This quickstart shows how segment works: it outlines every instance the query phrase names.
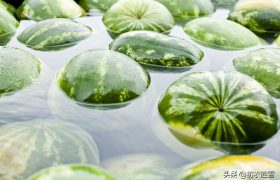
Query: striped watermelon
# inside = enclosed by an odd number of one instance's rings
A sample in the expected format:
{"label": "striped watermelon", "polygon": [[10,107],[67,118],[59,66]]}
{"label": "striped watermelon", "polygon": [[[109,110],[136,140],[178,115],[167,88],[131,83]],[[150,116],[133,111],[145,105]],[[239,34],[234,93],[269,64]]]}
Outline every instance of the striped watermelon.
{"label": "striped watermelon", "polygon": [[129,103],[129,101],[143,94],[149,86],[150,81],[150,77],[138,63],[124,55],[111,50],[93,50],[91,51],[87,51],[80,54],[71,59],[69,63],[62,69],[58,76],[57,80],[58,84],[65,94],[79,103],[91,106],[95,104],[104,104]]}
{"label": "striped watermelon", "polygon": [[280,98],[280,84],[279,80],[280,74],[280,49],[272,48],[265,48],[263,49],[259,49],[242,55],[238,57],[233,60],[233,64],[236,70],[240,72],[248,75],[252,77],[263,85],[271,95],[277,98]]}
{"label": "striped watermelon", "polygon": [[201,61],[204,56],[204,53],[194,45],[187,41],[177,38],[165,35],[160,33],[149,31],[135,31],[131,32],[125,33],[121,35],[111,43],[110,48],[112,50],[114,50],[129,56],[140,64],[152,69],[165,70],[174,67],[174,69],[179,70],[183,69],[185,70]]}
{"label": "striped watermelon", "polygon": [[18,177],[25,179],[39,170],[55,165],[74,163],[82,163],[99,164],[99,157],[97,147],[95,143],[88,134],[78,127],[71,124],[53,120],[32,120],[34,121],[29,121],[7,125],[0,127],[0,179],[15,179]]}
{"label": "striped watermelon", "polygon": [[229,8],[233,7],[238,0],[212,0],[212,1],[216,7],[222,7]]}
{"label": "striped watermelon", "polygon": [[0,46],[6,45],[13,36],[14,35],[16,30],[19,25],[19,23],[15,18],[10,12],[7,8],[7,7],[0,3]]}
{"label": "striped watermelon", "polygon": [[249,153],[262,147],[267,140],[277,133],[278,129],[278,117],[275,103],[264,88],[253,79],[236,72],[197,72],[186,75],[172,84],[165,93],[158,104],[158,108],[161,116],[168,125],[171,131],[179,141],[196,148],[205,148],[212,147],[222,151],[234,154],[238,154]]}
{"label": "striped watermelon", "polygon": [[157,0],[167,7],[175,19],[176,21],[184,23],[187,21],[192,20],[192,19],[204,16],[207,16],[213,13],[214,13],[215,10],[211,0]]}
{"label": "striped watermelon", "polygon": [[218,49],[225,50],[237,50],[259,45],[261,44],[261,40],[253,33],[251,31],[236,23],[228,20],[214,18],[208,17],[202,17],[204,18],[199,18],[191,21],[186,24],[184,29],[187,34],[195,41],[205,46]]}
{"label": "striped watermelon", "polygon": [[57,166],[48,168],[38,172],[27,179],[30,180],[114,180],[114,178],[106,172],[100,168],[98,167],[87,165],[64,165],[60,166]]}
{"label": "striped watermelon", "polygon": [[94,10],[98,9],[97,10],[103,11],[101,12],[106,12],[110,7],[118,1],[119,0],[81,0],[80,3],[80,5],[87,11]]}
{"label": "striped watermelon", "polygon": [[160,3],[153,0],[120,0],[111,7],[105,14],[103,18],[103,21],[109,32],[114,36],[119,35],[126,32],[140,30],[148,30],[152,31],[168,33],[175,24],[174,20],[171,14],[165,6]]}
{"label": "striped watermelon", "polygon": [[46,51],[59,50],[76,45],[78,42],[83,40],[91,36],[92,32],[91,28],[77,22],[71,20],[59,18],[57,19],[51,19],[42,21],[34,24],[23,31],[17,38],[20,42],[24,44],[28,47],[37,50]]}
{"label": "striped watermelon", "polygon": [[17,11],[17,15],[19,19],[30,19],[39,21],[42,20],[56,18],[76,18],[85,15],[85,13],[83,9],[73,0],[25,0],[22,4],[18,9]]}
{"label": "striped watermelon", "polygon": [[29,86],[39,77],[41,69],[41,64],[39,60],[34,56],[27,52],[17,48],[7,47],[0,47],[0,97],[6,95],[8,95]]}
{"label": "striped watermelon", "polygon": [[181,170],[177,176],[172,179],[185,180],[213,180],[236,179],[280,179],[280,163],[263,157],[248,155],[240,155],[238,156],[225,156],[220,158],[214,159],[207,161],[193,164],[181,169]]}
{"label": "striped watermelon", "polygon": [[243,1],[238,1],[237,3],[230,14],[229,19],[238,23],[250,29],[255,32],[260,33],[279,33],[280,31],[280,1],[278,0],[241,0]]}

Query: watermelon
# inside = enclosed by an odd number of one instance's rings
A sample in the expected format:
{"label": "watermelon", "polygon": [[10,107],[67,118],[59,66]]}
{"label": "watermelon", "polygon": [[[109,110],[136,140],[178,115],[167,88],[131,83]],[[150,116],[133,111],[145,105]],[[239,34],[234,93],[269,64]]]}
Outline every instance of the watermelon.
{"label": "watermelon", "polygon": [[189,165],[181,169],[179,173],[172,179],[185,180],[213,180],[236,179],[280,179],[280,163],[276,161],[262,157],[258,156],[248,155],[234,155],[230,156],[226,156],[202,162]]}
{"label": "watermelon", "polygon": [[240,72],[250,76],[256,80],[264,86],[270,94],[276,98],[280,98],[280,84],[279,80],[280,72],[280,49],[274,48],[262,48],[264,49],[260,49],[249,52],[238,57],[233,60],[233,64],[236,70]]}
{"label": "watermelon", "polygon": [[147,30],[159,32],[168,33],[175,24],[174,20],[171,14],[165,6],[158,2],[153,0],[120,0],[111,7],[105,14],[103,18],[103,21],[109,32],[114,37],[126,32],[140,30]]}
{"label": "watermelon", "polygon": [[108,160],[103,163],[103,167],[114,174],[117,178],[117,179],[124,180],[164,180],[166,176],[170,173],[171,173],[171,169],[166,159],[161,156],[154,154],[130,154],[128,155],[124,155]]}
{"label": "watermelon", "polygon": [[211,0],[157,0],[167,7],[173,16],[176,21],[180,23],[184,23],[195,18],[206,16],[213,14],[215,10]]}
{"label": "watermelon", "polygon": [[142,65],[154,69],[158,68],[159,70],[167,68],[183,69],[187,69],[201,61],[205,54],[198,48],[196,46],[185,40],[173,37],[156,32],[148,31],[134,31],[132,32],[124,33],[114,40],[110,45],[111,50],[117,51],[130,57]]}
{"label": "watermelon", "polygon": [[20,42],[24,44],[28,47],[36,50],[45,51],[61,50],[75,45],[79,42],[91,36],[92,32],[91,28],[77,22],[67,19],[58,18],[56,19],[50,19],[39,22],[29,27],[22,32],[17,38]]}
{"label": "watermelon", "polygon": [[71,124],[54,120],[33,120],[24,122],[10,124],[0,127],[0,179],[14,179],[18,177],[25,179],[29,176],[42,169],[55,165],[74,163],[78,163],[99,164],[99,157],[97,147],[94,141],[88,134],[78,127]]}
{"label": "watermelon", "polygon": [[19,19],[30,19],[38,21],[55,18],[75,18],[86,15],[84,11],[75,1],[71,0],[25,0],[18,9],[17,11],[17,15]]}
{"label": "watermelon", "polygon": [[107,50],[90,50],[82,53],[72,58],[68,64],[62,69],[58,75],[57,82],[59,86],[66,95],[77,102],[81,105],[92,106],[96,105],[101,106],[101,105],[120,104],[126,105],[130,101],[143,94],[149,86],[150,82],[150,77],[140,65],[128,57],[118,52]]}
{"label": "watermelon", "polygon": [[53,180],[78,180],[76,179],[85,180],[114,180],[114,178],[106,172],[100,168],[98,167],[87,165],[62,165],[60,166],[56,166],[45,169],[38,172],[27,179],[28,180],[48,180],[46,179]]}
{"label": "watermelon", "polygon": [[80,3],[80,4],[86,11],[95,10],[99,10],[103,12],[105,12],[114,4],[119,0],[81,0]]}
{"label": "watermelon", "polygon": [[17,48],[7,47],[0,47],[0,97],[3,96],[8,95],[29,86],[39,77],[41,69],[41,63],[36,57],[29,53],[23,50]]}
{"label": "watermelon", "polygon": [[213,4],[217,7],[232,8],[238,0],[212,0]]}
{"label": "watermelon", "polygon": [[254,46],[261,45],[261,40],[253,33],[249,30],[238,24],[234,22],[227,20],[220,19],[207,17],[202,17],[204,18],[199,18],[191,21],[186,24],[184,30],[193,40],[203,45],[208,47],[213,48],[224,50],[238,50]]}
{"label": "watermelon", "polygon": [[238,1],[234,8],[233,9],[230,14],[229,19],[238,23],[248,28],[257,33],[279,33],[280,31],[280,1],[278,0],[241,0],[243,1]]}
{"label": "watermelon", "polygon": [[170,130],[178,140],[187,145],[196,148],[214,148],[223,152],[233,154],[239,154],[250,153],[257,150],[263,146],[267,140],[277,133],[279,124],[276,105],[265,89],[257,82],[253,79],[236,72],[206,72],[197,72],[189,74],[174,82],[165,93],[159,102],[158,107],[160,115],[168,125]]}
{"label": "watermelon", "polygon": [[19,23],[3,3],[0,3],[0,46],[6,45],[8,43],[15,33],[17,28],[19,25]]}

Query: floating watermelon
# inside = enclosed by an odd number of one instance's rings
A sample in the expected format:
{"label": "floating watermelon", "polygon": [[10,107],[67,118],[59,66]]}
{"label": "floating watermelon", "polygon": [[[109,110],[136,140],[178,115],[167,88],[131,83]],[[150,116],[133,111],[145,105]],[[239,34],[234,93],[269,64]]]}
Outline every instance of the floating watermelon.
{"label": "floating watermelon", "polygon": [[229,8],[233,7],[238,0],[212,0],[212,1],[215,5],[217,7],[222,7]]}
{"label": "floating watermelon", "polygon": [[34,121],[29,121],[7,125],[0,127],[0,179],[15,179],[18,177],[25,179],[37,171],[54,165],[74,163],[78,163],[99,164],[99,157],[97,147],[95,143],[90,136],[81,129],[71,124],[53,120],[32,120]]}
{"label": "floating watermelon", "polygon": [[199,18],[191,21],[186,24],[184,29],[187,34],[195,41],[205,46],[218,49],[225,50],[238,50],[250,47],[260,45],[262,41],[253,33],[251,31],[236,23],[228,20],[219,19],[215,18],[205,17],[203,18]]}
{"label": "floating watermelon", "polygon": [[114,4],[119,0],[81,0],[80,3],[80,4],[86,11],[95,10],[95,9],[99,10],[103,12],[105,12]]}
{"label": "floating watermelon", "polygon": [[80,180],[114,180],[114,178],[106,172],[100,168],[98,167],[87,165],[63,165],[61,166],[57,166],[48,168],[38,172],[27,179],[30,180]]}
{"label": "floating watermelon", "polygon": [[[263,157],[248,155],[241,155],[237,156],[226,156],[219,158],[203,162],[190,165],[182,169],[173,179],[184,180],[203,180],[201,179],[210,180],[223,180],[228,178],[231,179],[280,179],[280,163]],[[236,178],[234,177],[236,173]]]}
{"label": "floating watermelon", "polygon": [[277,98],[280,98],[280,84],[279,80],[280,74],[280,49],[272,48],[266,48],[262,49],[259,49],[242,55],[234,59],[233,64],[236,70],[240,72],[248,75],[252,77],[263,85],[271,95]]}
{"label": "floating watermelon", "polygon": [[257,150],[263,146],[267,140],[277,133],[278,129],[278,117],[276,109],[276,105],[265,89],[253,79],[236,72],[195,72],[187,75],[178,80],[171,85],[160,100],[158,107],[161,116],[168,125],[170,130],[175,136],[179,140],[183,143],[196,148],[207,148],[212,147],[219,150],[233,154],[238,154],[249,153]]}
{"label": "floating watermelon", "polygon": [[229,19],[239,23],[244,26],[247,27],[253,31],[259,33],[279,33],[280,31],[280,1],[278,0],[239,0],[230,14]]}
{"label": "floating watermelon", "polygon": [[84,52],[74,57],[70,61],[60,72],[57,79],[58,84],[65,94],[76,101],[81,105],[96,106],[124,103],[125,104],[143,94],[149,86],[150,82],[150,77],[138,63],[123,54],[114,51],[106,50],[93,50]]}
{"label": "floating watermelon", "polygon": [[0,47],[0,97],[6,95],[13,93],[26,87],[29,86],[39,77],[41,69],[41,64],[39,60],[34,56],[27,52],[17,48],[7,47]]}
{"label": "floating watermelon", "polygon": [[10,12],[7,8],[3,3],[0,3],[0,46],[6,45],[8,43],[15,33],[16,30],[19,25],[18,21],[15,18]]}
{"label": "floating watermelon", "polygon": [[110,49],[114,50],[127,55],[142,65],[149,68],[153,69],[164,70],[168,69],[181,70],[185,70],[190,68],[190,66],[194,65],[201,61],[204,56],[204,53],[194,45],[187,41],[177,38],[165,35],[160,33],[149,31],[135,31],[122,34],[117,38],[110,44]]}
{"label": "floating watermelon", "polygon": [[56,18],[76,18],[85,15],[84,11],[75,1],[71,0],[25,0],[18,9],[17,11],[17,15],[19,19],[30,19],[39,21],[42,20]]}
{"label": "floating watermelon", "polygon": [[92,32],[91,28],[77,22],[66,19],[59,18],[55,19],[51,19],[42,21],[34,24],[23,31],[17,38],[20,42],[33,49],[37,50],[46,51],[59,50],[76,45],[79,42],[91,36]]}
{"label": "floating watermelon", "polygon": [[115,175],[118,179],[123,180],[164,180],[166,176],[170,174],[172,170],[171,169],[166,159],[158,155],[154,154],[128,154],[130,155],[125,155],[109,160],[105,161],[103,164],[104,167]]}
{"label": "floating watermelon", "polygon": [[160,3],[153,0],[120,0],[111,7],[105,14],[103,18],[103,21],[109,32],[114,36],[116,36],[126,32],[140,30],[148,30],[152,31],[168,33],[175,24],[174,20],[171,14],[167,8]]}
{"label": "floating watermelon", "polygon": [[215,10],[213,5],[211,1],[209,0],[157,0],[167,7],[175,19],[176,21],[185,23],[186,22],[195,18],[211,15]]}

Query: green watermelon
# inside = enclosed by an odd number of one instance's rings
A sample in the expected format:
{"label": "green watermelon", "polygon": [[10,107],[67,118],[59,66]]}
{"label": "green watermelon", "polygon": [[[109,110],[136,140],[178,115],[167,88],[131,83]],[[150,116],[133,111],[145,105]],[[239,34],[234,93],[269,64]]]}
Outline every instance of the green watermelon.
{"label": "green watermelon", "polygon": [[75,18],[86,15],[84,11],[75,1],[71,0],[25,0],[20,7],[19,7],[17,11],[17,15],[19,19],[30,19],[39,21],[47,19],[58,18]]}
{"label": "green watermelon", "polygon": [[78,127],[68,123],[52,120],[32,120],[34,121],[29,121],[11,124],[0,127],[0,179],[14,179],[18,177],[25,179],[29,176],[42,169],[55,165],[74,163],[80,163],[99,164],[99,157],[97,147],[95,143],[87,133]]}
{"label": "green watermelon", "polygon": [[15,18],[10,12],[4,4],[0,3],[0,46],[6,45],[8,43],[15,33],[17,28],[19,25],[19,23]]}
{"label": "green watermelon", "polygon": [[184,23],[195,18],[211,15],[215,10],[211,0],[157,0],[167,7],[175,19],[176,21]]}
{"label": "green watermelon", "polygon": [[253,33],[251,31],[236,23],[228,20],[219,19],[215,18],[206,17],[202,18],[199,18],[191,21],[186,24],[184,29],[187,34],[195,41],[205,46],[218,49],[225,50],[238,50],[254,46],[261,45],[261,40]]}
{"label": "green watermelon", "polygon": [[238,0],[212,0],[212,1],[216,7],[219,7],[232,8]]}
{"label": "green watermelon", "polygon": [[234,8],[230,14],[229,19],[238,23],[250,29],[255,32],[260,33],[279,33],[280,31],[280,1],[278,0],[241,0],[243,1],[238,1]]}
{"label": "green watermelon", "polygon": [[179,140],[183,143],[192,147],[199,148],[207,148],[211,147],[224,152],[234,154],[240,154],[249,153],[257,150],[263,146],[267,140],[277,133],[278,129],[278,117],[275,103],[264,88],[252,78],[243,75],[237,72],[196,72],[187,75],[178,80],[171,85],[160,100],[158,105],[158,109],[161,116],[168,125],[170,130],[175,136]]}
{"label": "green watermelon", "polygon": [[168,33],[172,28],[175,24],[174,20],[171,14],[165,6],[160,3],[153,0],[120,0],[111,7],[105,14],[103,18],[103,21],[109,32],[112,36],[116,36],[126,32],[140,30],[147,30],[159,32]]}
{"label": "green watermelon", "polygon": [[28,178],[28,180],[114,180],[114,178],[106,172],[100,168],[98,167],[87,165],[64,165],[60,166],[56,166],[45,169],[40,171]]}
{"label": "green watermelon", "polygon": [[157,69],[162,70],[170,68],[173,68],[177,70],[187,69],[191,66],[196,64],[201,61],[204,56],[204,53],[194,45],[189,42],[185,40],[165,35],[160,33],[149,31],[134,31],[132,32],[124,33],[114,40],[110,45],[111,50],[117,51],[130,57],[142,65],[152,69]]}
{"label": "green watermelon", "polygon": [[123,155],[119,157],[108,160],[103,163],[103,167],[114,174],[119,180],[164,180],[166,176],[170,173],[171,173],[171,169],[166,159],[161,156],[154,154],[131,154],[127,155]]}
{"label": "green watermelon", "polygon": [[280,98],[280,84],[279,80],[280,74],[280,49],[272,48],[265,48],[263,49],[258,49],[242,55],[238,57],[233,60],[233,64],[236,70],[240,72],[250,76],[256,80],[264,86],[271,95],[277,98]]}
{"label": "green watermelon", "polygon": [[34,56],[31,54],[27,52],[17,48],[7,47],[0,47],[0,97],[3,96],[8,95],[29,86],[39,77],[41,69],[41,64],[39,60]]}
{"label": "green watermelon", "polygon": [[114,4],[119,0],[81,0],[80,3],[80,4],[86,11],[95,10],[95,9],[99,10],[103,12],[105,12]]}
{"label": "green watermelon", "polygon": [[118,52],[107,50],[90,50],[92,51],[87,51],[80,54],[71,59],[69,63],[62,69],[58,75],[57,82],[60,87],[66,95],[78,102],[78,104],[91,106],[98,105],[123,104],[125,104],[143,94],[149,86],[150,82],[150,77],[140,65],[128,57]]}
{"label": "green watermelon", "polygon": [[67,19],[58,18],[56,19],[50,19],[39,22],[29,27],[22,32],[17,38],[20,42],[24,44],[28,47],[36,50],[45,51],[61,50],[75,45],[79,42],[91,36],[92,32],[91,28],[77,22]]}
{"label": "green watermelon", "polygon": [[[173,179],[184,180],[214,180],[237,179],[255,179],[253,180],[262,179],[280,179],[280,163],[266,158],[257,156],[249,155],[241,155],[237,156],[226,156],[215,159],[210,160],[203,162],[193,164],[183,168],[180,171]],[[235,175],[236,173],[236,179]]]}

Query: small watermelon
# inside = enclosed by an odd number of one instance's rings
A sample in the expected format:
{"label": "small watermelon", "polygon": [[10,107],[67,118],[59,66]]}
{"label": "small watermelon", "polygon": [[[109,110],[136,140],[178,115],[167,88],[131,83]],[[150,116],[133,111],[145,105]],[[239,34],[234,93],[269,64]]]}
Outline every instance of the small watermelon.
{"label": "small watermelon", "polygon": [[0,46],[6,45],[14,35],[18,26],[19,26],[19,23],[3,3],[0,3]]}
{"label": "small watermelon", "polygon": [[52,120],[33,120],[24,122],[10,124],[0,127],[0,179],[14,179],[17,177],[21,177],[25,179],[29,176],[40,170],[54,165],[74,163],[80,163],[99,164],[99,156],[96,144],[88,134],[78,127],[68,123]]}
{"label": "small watermelon", "polygon": [[118,52],[107,50],[90,50],[92,51],[87,51],[80,54],[71,59],[69,63],[62,69],[58,75],[57,82],[60,87],[64,92],[68,96],[76,101],[81,105],[87,105],[91,106],[98,105],[104,105],[124,103],[125,104],[143,94],[149,86],[150,82],[150,77],[140,65],[128,57]]}
{"label": "small watermelon", "polygon": [[41,64],[39,60],[34,56],[31,54],[27,52],[17,48],[7,47],[0,47],[0,97],[3,96],[8,95],[29,86],[39,77],[41,69]]}
{"label": "small watermelon", "polygon": [[98,167],[87,165],[63,165],[59,166],[56,166],[45,169],[38,172],[27,179],[28,180],[114,180],[114,178],[106,172],[100,168]]}
{"label": "small watermelon", "polygon": [[173,16],[176,21],[184,23],[195,18],[211,15],[215,10],[211,0],[157,0],[167,7]]}
{"label": "small watermelon", "polygon": [[155,154],[128,154],[130,155],[125,155],[109,160],[108,160],[103,163],[103,167],[114,174],[119,180],[164,180],[165,178],[172,170],[168,164],[167,160],[163,157]]}
{"label": "small watermelon", "polygon": [[59,50],[76,45],[79,42],[91,36],[92,32],[91,28],[77,22],[67,19],[58,18],[56,19],[50,19],[39,22],[34,24],[23,31],[17,38],[20,42],[24,44],[28,47],[36,50],[45,51]]}
{"label": "small watermelon", "polygon": [[161,116],[169,126],[169,128],[178,140],[187,145],[197,148],[204,148],[213,147],[221,151],[233,154],[240,154],[249,153],[257,150],[263,146],[267,140],[277,133],[278,129],[278,117],[275,103],[264,88],[252,78],[243,75],[237,72],[198,72],[189,74],[174,82],[165,93],[159,102],[158,109]]}
{"label": "small watermelon", "polygon": [[73,0],[25,0],[18,9],[17,11],[17,15],[19,19],[30,19],[39,21],[47,19],[58,18],[76,18],[85,15],[85,13],[83,9]]}
{"label": "small watermelon", "polygon": [[124,33],[114,40],[110,45],[110,49],[124,54],[130,57],[142,65],[149,68],[154,69],[162,70],[170,68],[179,69],[183,69],[185,70],[201,61],[204,56],[204,53],[194,45],[189,42],[185,40],[173,37],[159,33],[150,31],[134,31],[132,32]]}
{"label": "small watermelon", "polygon": [[230,14],[229,19],[238,23],[248,28],[257,33],[279,33],[280,31],[280,1],[278,0],[241,0],[239,1],[238,1]]}
{"label": "small watermelon", "polygon": [[99,10],[103,12],[105,12],[114,4],[119,0],[81,0],[80,3],[80,4],[86,11],[95,10]]}
{"label": "small watermelon", "polygon": [[217,7],[232,8],[238,0],[212,0],[212,1],[216,7]]}
{"label": "small watermelon", "polygon": [[105,14],[103,18],[103,21],[109,32],[114,36],[116,36],[126,32],[140,30],[148,30],[152,31],[168,33],[175,24],[174,20],[171,14],[165,6],[158,2],[153,0],[120,0],[111,7]]}
{"label": "small watermelon", "polygon": [[238,57],[233,60],[233,64],[236,70],[240,72],[250,76],[256,80],[264,86],[271,95],[277,98],[280,98],[280,84],[279,80],[280,74],[280,49],[276,48],[265,48],[263,49],[258,49],[242,55]]}
{"label": "small watermelon", "polygon": [[235,179],[280,179],[280,163],[276,161],[262,157],[250,155],[242,155],[236,156],[226,156],[191,165],[188,166],[181,169],[179,173],[172,179],[185,180],[214,180]]}
{"label": "small watermelon", "polygon": [[187,34],[195,41],[205,46],[218,49],[225,50],[238,50],[254,46],[261,45],[261,40],[253,33],[249,30],[238,24],[234,22],[227,20],[220,19],[208,17],[202,17],[204,18],[199,18],[191,21],[186,24],[184,29]]}

